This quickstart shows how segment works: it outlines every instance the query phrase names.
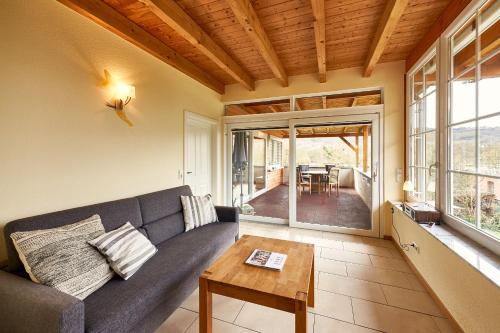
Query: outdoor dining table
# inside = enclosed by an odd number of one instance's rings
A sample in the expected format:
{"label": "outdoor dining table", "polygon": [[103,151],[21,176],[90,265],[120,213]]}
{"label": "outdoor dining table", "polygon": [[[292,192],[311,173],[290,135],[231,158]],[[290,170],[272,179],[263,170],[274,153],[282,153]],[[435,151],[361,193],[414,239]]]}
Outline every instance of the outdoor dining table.
{"label": "outdoor dining table", "polygon": [[324,170],[305,170],[307,171],[302,171],[302,174],[305,175],[311,175],[312,178],[316,177],[317,178],[318,188],[318,193],[322,192],[321,191],[321,177],[324,175],[328,175],[329,173],[328,171]]}

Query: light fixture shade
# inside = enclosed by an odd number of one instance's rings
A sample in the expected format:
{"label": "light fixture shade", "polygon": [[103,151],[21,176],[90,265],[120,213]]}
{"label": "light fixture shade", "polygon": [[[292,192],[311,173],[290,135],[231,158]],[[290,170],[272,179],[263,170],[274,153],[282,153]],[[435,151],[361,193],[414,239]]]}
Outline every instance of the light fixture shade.
{"label": "light fixture shade", "polygon": [[409,181],[405,181],[403,185],[403,191],[412,192],[414,191],[414,185],[411,181],[407,180]]}
{"label": "light fixture shade", "polygon": [[133,86],[122,83],[117,83],[114,87],[114,98],[117,99],[121,100],[125,100],[128,98],[135,98],[135,87]]}

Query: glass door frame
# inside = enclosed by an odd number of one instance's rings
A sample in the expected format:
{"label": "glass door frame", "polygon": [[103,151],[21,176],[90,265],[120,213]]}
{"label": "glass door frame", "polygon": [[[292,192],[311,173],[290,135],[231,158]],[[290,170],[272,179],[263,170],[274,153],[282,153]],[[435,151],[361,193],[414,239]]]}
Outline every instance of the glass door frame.
{"label": "glass door frame", "polygon": [[[279,224],[287,224],[291,227],[326,231],[382,238],[385,227],[385,222],[383,218],[383,207],[381,203],[385,202],[383,183],[384,168],[383,163],[384,121],[384,104],[378,105],[349,107],[343,108],[284,112],[268,114],[257,114],[238,116],[224,116],[224,130],[225,138],[224,142],[226,155],[225,168],[226,204],[232,205],[232,146],[230,138],[233,129],[247,130],[268,128],[285,127],[290,128],[290,141],[294,137],[294,142],[289,142],[290,151],[289,156],[289,220],[265,217],[242,215],[241,219],[245,220]],[[372,204],[372,230],[366,230],[326,226],[296,222],[296,208],[295,135],[294,127],[298,124],[302,125],[307,121],[313,123],[352,122],[372,122],[372,177],[376,179],[376,186],[372,184],[372,189],[376,187],[377,193],[372,192],[372,203],[377,197],[376,202]],[[374,164],[375,156],[378,156],[378,165]],[[377,177],[373,177],[374,170]]]}
{"label": "glass door frame", "polygon": [[[264,121],[258,121],[235,123],[225,124],[225,138],[226,145],[225,149],[226,153],[226,204],[232,206],[232,176],[233,178],[232,169],[232,135],[233,131],[247,131],[278,128],[289,128],[289,120],[268,121],[262,120]],[[240,218],[244,220],[277,224],[282,224],[289,225],[289,219],[283,219],[279,218],[240,214]],[[268,185],[266,181],[266,188],[262,190],[258,191],[252,194],[263,193]],[[252,152],[251,144],[249,146],[249,157]],[[247,196],[251,196],[250,192]],[[267,139],[266,141],[266,148],[267,146]],[[267,152],[266,154],[266,160],[267,158]]]}
{"label": "glass door frame", "polygon": [[[353,115],[290,119],[289,166],[289,225],[292,227],[340,233],[344,233],[374,237],[381,237],[380,215],[382,207],[380,206],[383,180],[382,181],[383,173],[379,170],[383,170],[381,142],[380,113],[369,113],[361,115]],[[371,230],[366,230],[336,226],[324,225],[301,222],[297,220],[297,209],[296,170],[297,165],[296,160],[296,129],[301,126],[316,125],[335,124],[338,123],[370,123],[372,127],[371,142],[371,168],[370,168],[372,184]]]}

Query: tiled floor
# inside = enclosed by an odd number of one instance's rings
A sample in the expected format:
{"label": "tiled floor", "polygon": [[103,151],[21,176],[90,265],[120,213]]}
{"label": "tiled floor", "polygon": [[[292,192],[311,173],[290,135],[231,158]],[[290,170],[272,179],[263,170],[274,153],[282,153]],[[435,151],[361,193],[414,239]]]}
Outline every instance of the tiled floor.
{"label": "tiled floor", "polygon": [[[330,196],[325,192],[303,193],[297,200],[297,219],[302,222],[326,225],[340,226],[367,230],[371,228],[371,218],[369,209],[355,189],[351,188],[339,188],[339,197],[334,194]],[[281,185],[247,202],[254,208],[255,215],[260,216],[289,219],[288,205],[289,189],[287,185]]]}
{"label": "tiled floor", "polygon": [[[309,309],[308,333],[393,332],[428,332],[445,333],[454,332],[448,321],[421,285],[392,243],[384,240],[355,236],[297,229],[281,226],[242,222],[240,226],[240,233],[314,243],[315,247],[317,277],[315,282],[316,306]],[[221,296],[214,295],[213,303],[214,333],[249,333],[253,332],[270,333],[286,333],[294,331],[294,318],[292,314]],[[156,333],[198,333],[198,294],[196,290],[159,329]]]}

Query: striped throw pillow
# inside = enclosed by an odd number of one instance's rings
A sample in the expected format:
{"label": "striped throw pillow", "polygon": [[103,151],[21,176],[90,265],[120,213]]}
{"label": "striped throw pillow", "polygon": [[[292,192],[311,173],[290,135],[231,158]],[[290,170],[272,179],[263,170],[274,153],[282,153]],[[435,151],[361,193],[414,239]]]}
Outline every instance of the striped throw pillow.
{"label": "striped throw pillow", "polygon": [[17,232],[10,235],[21,260],[32,281],[52,287],[82,300],[102,286],[112,278],[114,274],[103,256],[91,246],[87,242],[105,233],[99,214],[79,222],[51,229]]}
{"label": "striped throw pillow", "polygon": [[139,268],[157,252],[157,248],[142,234],[138,231],[128,222],[122,226],[114,230],[104,234],[95,239],[89,241],[89,244],[96,247],[107,259],[112,269],[120,276],[126,280],[139,270]]}
{"label": "striped throw pillow", "polygon": [[213,222],[217,222],[218,220],[217,214],[213,203],[210,194],[203,196],[181,196],[181,200],[183,207],[184,218],[185,224],[185,232],[193,229]]}

